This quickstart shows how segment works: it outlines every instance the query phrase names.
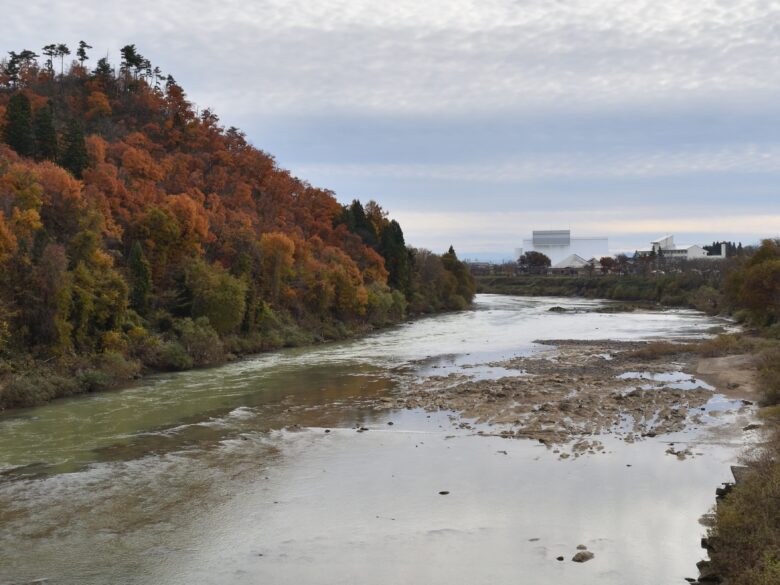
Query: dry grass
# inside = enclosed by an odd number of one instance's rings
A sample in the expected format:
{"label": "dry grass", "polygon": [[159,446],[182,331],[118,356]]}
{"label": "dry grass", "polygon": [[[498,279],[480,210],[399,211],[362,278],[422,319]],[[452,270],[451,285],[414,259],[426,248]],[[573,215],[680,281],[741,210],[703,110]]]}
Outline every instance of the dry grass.
{"label": "dry grass", "polygon": [[760,388],[764,397],[763,402],[767,405],[775,405],[780,404],[780,347],[774,347],[770,349],[766,349],[759,354],[758,361],[759,380]]}
{"label": "dry grass", "polygon": [[780,435],[776,434],[771,443],[762,450],[750,464],[753,470],[717,507],[715,526],[709,531],[715,542],[715,549],[711,553],[714,569],[731,585],[778,585],[780,581],[780,461]]}
{"label": "dry grass", "polygon": [[695,347],[691,344],[667,342],[651,342],[640,348],[627,352],[626,355],[632,358],[648,360],[655,360],[682,353],[689,352]]}
{"label": "dry grass", "polygon": [[752,347],[751,343],[741,336],[732,334],[722,334],[715,337],[703,341],[697,344],[696,352],[705,357],[717,357],[748,352]]}
{"label": "dry grass", "polygon": [[723,355],[727,353],[754,353],[758,370],[759,388],[763,395],[763,403],[769,406],[762,409],[761,415],[768,425],[774,427],[769,442],[756,449],[754,456],[748,464],[753,471],[718,505],[715,525],[710,531],[715,538],[715,550],[711,552],[714,567],[729,585],[780,585],[780,424],[780,345],[777,339],[768,337],[745,337],[732,335],[719,337],[701,344],[712,355]]}

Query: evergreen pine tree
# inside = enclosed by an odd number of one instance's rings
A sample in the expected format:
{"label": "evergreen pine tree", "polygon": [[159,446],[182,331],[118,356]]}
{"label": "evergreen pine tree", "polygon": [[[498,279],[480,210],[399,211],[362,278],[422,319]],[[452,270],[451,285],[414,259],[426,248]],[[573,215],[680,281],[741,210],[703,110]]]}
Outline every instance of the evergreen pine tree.
{"label": "evergreen pine tree", "polygon": [[359,200],[354,200],[349,207],[349,217],[350,223],[348,224],[349,230],[361,237],[366,245],[376,248],[377,244],[377,236],[375,228],[366,215],[364,208]]}
{"label": "evergreen pine tree", "polygon": [[402,230],[397,221],[393,220],[381,231],[380,246],[381,252],[385,260],[385,265],[388,271],[388,285],[398,289],[408,296],[411,292],[411,265]]}
{"label": "evergreen pine tree", "polygon": [[140,242],[136,241],[132,246],[128,262],[128,267],[130,272],[132,287],[130,293],[130,301],[131,305],[139,314],[143,314],[146,310],[148,305],[148,297],[151,291],[152,284],[151,277],[151,271],[149,263],[143,254],[143,250]]}
{"label": "evergreen pine tree", "polygon": [[57,55],[57,44],[50,44],[43,47],[42,51],[43,55],[47,57],[45,62],[45,66],[48,71],[53,74],[53,60],[55,55]]}
{"label": "evergreen pine tree", "polygon": [[42,160],[56,160],[58,155],[58,147],[56,131],[54,125],[52,113],[51,104],[47,104],[36,112],[33,122],[35,138],[35,154],[37,159]]}
{"label": "evergreen pine tree", "polygon": [[68,170],[77,178],[82,178],[82,174],[89,164],[89,159],[84,138],[84,133],[79,123],[75,120],[71,120],[68,124],[65,136],[64,138],[65,142],[62,156],[61,165]]}
{"label": "evergreen pine tree", "polygon": [[32,114],[30,102],[26,95],[22,93],[16,93],[10,98],[5,115],[5,122],[3,130],[3,141],[19,154],[23,156],[33,156],[35,148],[35,141],[32,124]]}
{"label": "evergreen pine tree", "polygon": [[105,57],[98,60],[96,68],[93,71],[93,76],[107,80],[113,77],[113,71],[107,59]]}
{"label": "evergreen pine tree", "polygon": [[64,57],[71,54],[70,50],[66,44],[60,43],[62,44],[57,44],[56,49],[56,56],[59,56],[61,60],[61,76],[64,76]]}
{"label": "evergreen pine tree", "polygon": [[8,76],[10,82],[13,87],[16,87],[19,81],[19,76],[21,68],[20,56],[13,51],[9,51],[9,56],[3,68],[3,73]]}
{"label": "evergreen pine tree", "polygon": [[85,49],[91,49],[93,46],[88,45],[85,41],[81,40],[78,47],[77,51],[77,55],[79,63],[83,66],[85,61],[89,59]]}

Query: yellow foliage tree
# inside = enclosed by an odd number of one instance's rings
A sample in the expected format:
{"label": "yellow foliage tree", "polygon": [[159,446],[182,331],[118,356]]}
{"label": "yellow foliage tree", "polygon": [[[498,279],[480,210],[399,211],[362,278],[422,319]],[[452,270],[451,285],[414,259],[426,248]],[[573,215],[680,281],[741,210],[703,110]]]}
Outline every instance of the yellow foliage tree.
{"label": "yellow foliage tree", "polygon": [[278,303],[284,287],[285,280],[290,277],[293,273],[295,246],[293,240],[285,234],[278,232],[272,232],[261,235],[260,244],[262,269],[261,273],[262,279],[261,286],[273,303]]}

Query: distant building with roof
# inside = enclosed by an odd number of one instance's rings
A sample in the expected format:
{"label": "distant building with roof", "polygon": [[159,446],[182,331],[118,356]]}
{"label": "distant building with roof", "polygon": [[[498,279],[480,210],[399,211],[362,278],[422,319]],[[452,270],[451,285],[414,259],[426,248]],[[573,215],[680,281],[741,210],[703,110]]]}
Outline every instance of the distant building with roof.
{"label": "distant building with roof", "polygon": [[582,259],[598,258],[609,255],[608,237],[572,237],[570,230],[533,230],[531,239],[523,239],[523,248],[515,248],[515,258],[519,259],[524,253],[531,251],[539,252],[549,257],[553,266],[575,254]]}
{"label": "distant building with roof", "polygon": [[593,271],[598,259],[594,258],[588,261],[577,254],[572,254],[567,257],[552,265],[549,271],[553,274],[586,274]]}
{"label": "distant building with roof", "polygon": [[726,244],[722,242],[720,254],[714,255],[709,254],[707,250],[697,244],[681,245],[675,244],[673,235],[666,235],[651,242],[651,248],[637,251],[639,256],[655,255],[674,260],[699,260],[697,259],[709,260],[726,259]]}

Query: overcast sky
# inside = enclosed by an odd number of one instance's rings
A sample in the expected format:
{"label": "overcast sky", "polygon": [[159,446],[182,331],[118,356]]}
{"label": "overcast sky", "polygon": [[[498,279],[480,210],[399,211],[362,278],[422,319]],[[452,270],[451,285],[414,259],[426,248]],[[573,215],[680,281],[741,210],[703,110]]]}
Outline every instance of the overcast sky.
{"label": "overcast sky", "polygon": [[570,228],[579,236],[608,235],[612,250],[633,250],[670,231],[683,243],[704,243],[721,238],[751,242],[780,233],[780,2],[752,0],[455,0],[313,0],[213,1],[137,0],[133,2],[4,0],[1,51],[39,48],[48,43],[85,40],[94,46],[92,61],[107,54],[116,64],[120,46],[130,43],[166,73],[172,73],[198,106],[214,108],[224,124],[241,127],[254,145],[275,155],[280,164],[313,184],[334,190],[341,201],[376,199],[400,221],[411,244],[440,251],[452,242],[461,256],[506,259],[532,229]]}

